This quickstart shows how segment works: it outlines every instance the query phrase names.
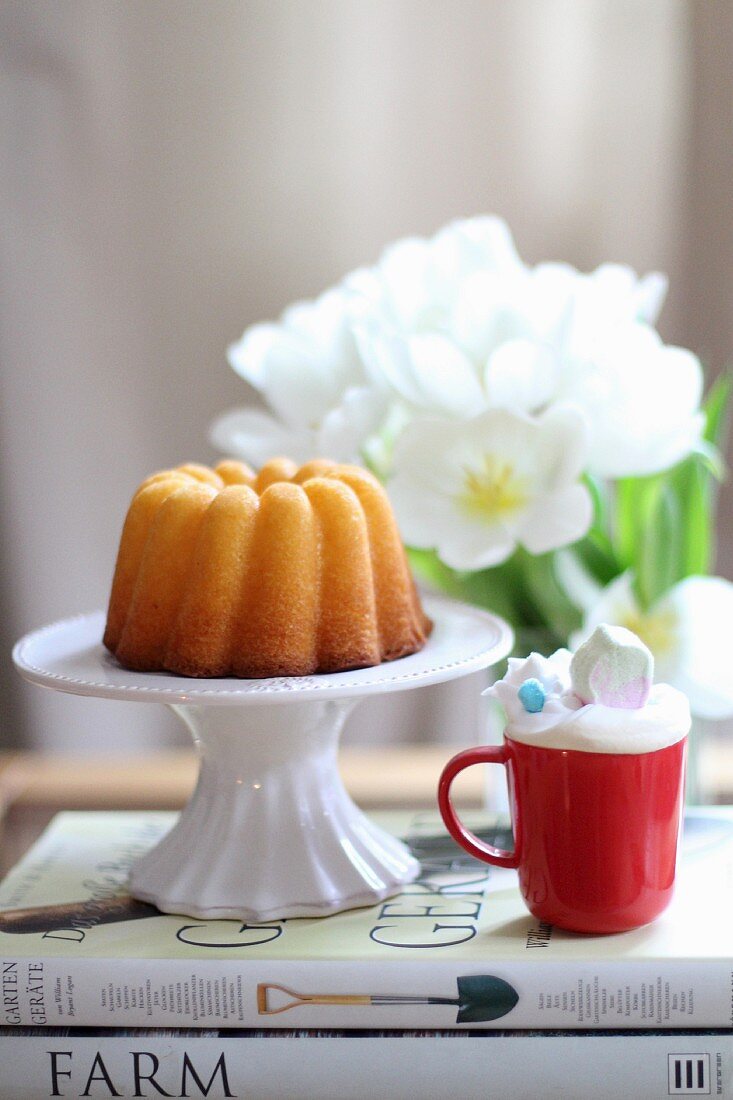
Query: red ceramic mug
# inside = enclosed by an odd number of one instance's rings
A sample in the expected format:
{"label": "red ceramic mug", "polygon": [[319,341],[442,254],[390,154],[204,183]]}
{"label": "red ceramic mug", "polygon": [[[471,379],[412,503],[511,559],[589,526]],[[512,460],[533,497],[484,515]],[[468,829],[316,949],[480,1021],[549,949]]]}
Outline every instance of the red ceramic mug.
{"label": "red ceramic mug", "polygon": [[[438,797],[440,810],[449,833],[468,853],[485,862],[518,870],[520,888],[528,908],[536,918],[572,931],[591,933],[621,932],[650,922],[664,910],[672,897],[683,799],[686,738],[656,751],[622,754],[539,747],[505,737],[503,745],[472,748],[458,754],[446,766],[440,778]],[[464,826],[451,803],[450,790],[453,780],[465,768],[481,763],[494,763],[506,766],[515,847],[511,853],[484,843]]]}

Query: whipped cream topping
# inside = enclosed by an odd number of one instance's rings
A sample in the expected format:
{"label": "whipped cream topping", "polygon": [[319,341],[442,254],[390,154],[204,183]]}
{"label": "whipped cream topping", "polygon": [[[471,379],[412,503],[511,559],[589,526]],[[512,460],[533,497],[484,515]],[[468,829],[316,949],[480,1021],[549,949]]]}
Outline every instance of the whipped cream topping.
{"label": "whipped cream topping", "polygon": [[[681,692],[665,684],[654,684],[644,705],[633,710],[597,702],[584,703],[572,689],[570,667],[572,656],[568,650],[560,649],[548,659],[534,652],[526,659],[510,658],[507,674],[485,692],[500,702],[506,714],[506,735],[514,740],[547,748],[621,754],[652,752],[680,741],[689,733],[691,721],[688,701]],[[529,712],[519,697],[519,689],[529,679],[537,680],[546,693],[542,711]]]}

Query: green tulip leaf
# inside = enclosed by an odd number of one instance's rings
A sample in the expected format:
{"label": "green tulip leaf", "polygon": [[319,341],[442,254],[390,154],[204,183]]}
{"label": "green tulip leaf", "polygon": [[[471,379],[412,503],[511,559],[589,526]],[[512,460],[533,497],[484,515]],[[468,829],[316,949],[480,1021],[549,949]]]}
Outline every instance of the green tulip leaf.
{"label": "green tulip leaf", "polygon": [[706,425],[704,433],[705,440],[722,451],[724,445],[731,397],[733,390],[733,373],[729,370],[720,374],[711,387],[703,406],[706,418]]}

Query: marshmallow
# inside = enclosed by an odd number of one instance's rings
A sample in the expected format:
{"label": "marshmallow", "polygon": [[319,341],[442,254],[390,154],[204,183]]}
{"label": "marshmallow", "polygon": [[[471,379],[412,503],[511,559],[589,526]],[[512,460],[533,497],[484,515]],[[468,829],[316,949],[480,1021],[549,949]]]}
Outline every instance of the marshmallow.
{"label": "marshmallow", "polygon": [[613,708],[626,709],[638,709],[644,707],[649,697],[654,677],[654,660],[650,651],[636,635],[621,626],[599,625],[589,639],[579,647],[572,659],[570,669],[572,690],[584,704],[600,703]]}

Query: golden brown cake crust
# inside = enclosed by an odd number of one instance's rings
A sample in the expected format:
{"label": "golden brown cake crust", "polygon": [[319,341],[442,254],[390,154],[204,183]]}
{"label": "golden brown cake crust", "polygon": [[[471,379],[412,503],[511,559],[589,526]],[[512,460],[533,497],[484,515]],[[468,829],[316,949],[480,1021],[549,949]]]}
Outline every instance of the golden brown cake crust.
{"label": "golden brown cake crust", "polygon": [[319,459],[299,467],[288,458],[275,458],[256,473],[243,463],[227,459],[214,469],[191,463],[155,474],[144,481],[133,498],[123,528],[111,592],[104,643],[124,667],[139,670],[164,670],[193,677],[252,677],[293,676],[368,667],[413,653],[423,647],[432,625],[423,612],[386,492],[367,470]]}

